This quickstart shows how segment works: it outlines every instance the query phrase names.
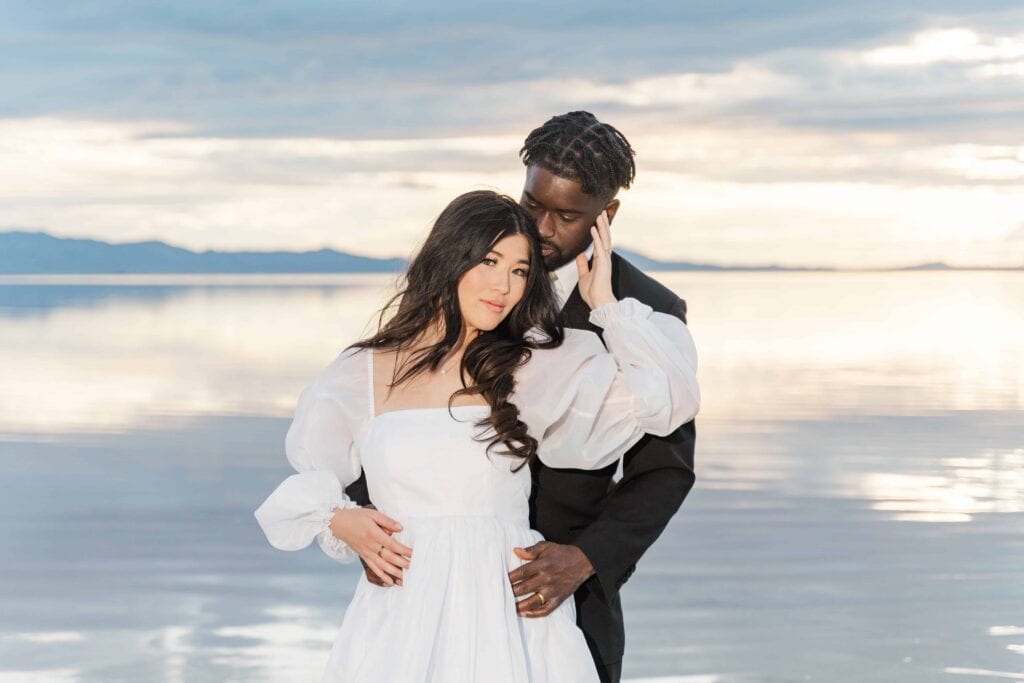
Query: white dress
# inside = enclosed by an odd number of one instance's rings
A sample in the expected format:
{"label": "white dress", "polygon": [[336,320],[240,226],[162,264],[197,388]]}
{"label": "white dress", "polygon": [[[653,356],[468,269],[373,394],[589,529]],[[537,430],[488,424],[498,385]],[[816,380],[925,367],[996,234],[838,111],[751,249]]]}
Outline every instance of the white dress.
{"label": "white dress", "polygon": [[[333,536],[327,526],[334,507],[355,507],[342,491],[365,470],[370,497],[379,510],[405,527],[395,538],[414,549],[401,587],[379,588],[361,577],[329,659],[322,681],[352,683],[590,683],[598,680],[591,654],[576,624],[574,602],[568,599],[546,618],[519,618],[507,573],[521,564],[512,551],[543,539],[528,523],[530,468],[513,469],[521,460],[485,451],[487,441],[473,440],[489,407],[481,406],[401,409],[373,415],[372,352],[347,349],[303,391],[286,442],[287,459],[299,473],[287,478],[255,513],[272,546],[297,551],[317,539],[323,551],[340,562],[354,561],[357,554]],[[600,468],[615,461],[646,432],[664,435],[695,416],[699,406],[695,348],[685,324],[629,298],[592,311],[591,321],[603,328],[610,355],[593,332],[566,330],[565,344],[553,350],[535,350],[529,362],[517,371],[514,401],[531,434],[540,441],[539,458],[553,467]]]}

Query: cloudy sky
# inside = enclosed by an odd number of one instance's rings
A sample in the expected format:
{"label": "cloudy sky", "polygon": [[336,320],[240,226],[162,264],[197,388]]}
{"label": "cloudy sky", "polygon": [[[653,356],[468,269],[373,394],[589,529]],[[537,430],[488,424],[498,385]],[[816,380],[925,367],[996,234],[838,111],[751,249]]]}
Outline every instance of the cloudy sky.
{"label": "cloudy sky", "polygon": [[113,0],[0,2],[0,229],[32,229],[119,241],[155,238],[193,248],[336,248],[376,255],[408,255],[447,200],[468,189],[489,186],[518,196],[524,172],[516,153],[526,133],[554,114],[584,107],[623,130],[638,152],[638,180],[623,196],[615,234],[617,243],[661,257],[712,262],[882,266],[937,260],[961,264],[1024,264],[1024,5],[1018,0],[895,2],[750,1],[564,2],[219,2],[183,0],[168,5]]}

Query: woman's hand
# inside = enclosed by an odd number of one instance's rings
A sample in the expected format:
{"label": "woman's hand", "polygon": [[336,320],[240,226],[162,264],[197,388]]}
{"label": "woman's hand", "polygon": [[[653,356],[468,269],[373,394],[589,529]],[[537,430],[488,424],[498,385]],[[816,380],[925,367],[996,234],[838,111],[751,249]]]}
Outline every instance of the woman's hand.
{"label": "woman's hand", "polygon": [[401,582],[403,569],[409,568],[413,550],[396,540],[390,535],[403,529],[398,522],[375,510],[364,508],[341,509],[337,508],[334,512],[330,522],[331,533],[359,554],[364,564],[376,574],[385,585],[392,586],[396,580]]}
{"label": "woman's hand", "polygon": [[583,252],[576,257],[576,261],[579,273],[579,291],[584,301],[591,309],[595,309],[605,304],[617,301],[612,290],[611,281],[611,250],[610,227],[606,212],[602,211],[596,220],[597,225],[591,228],[591,234],[593,238],[594,250],[592,264],[588,265],[587,257]]}

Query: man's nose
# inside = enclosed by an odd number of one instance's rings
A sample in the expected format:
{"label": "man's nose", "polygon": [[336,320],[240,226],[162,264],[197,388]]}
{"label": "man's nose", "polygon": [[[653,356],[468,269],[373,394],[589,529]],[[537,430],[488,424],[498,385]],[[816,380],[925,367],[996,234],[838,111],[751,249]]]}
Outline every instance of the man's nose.
{"label": "man's nose", "polygon": [[546,240],[551,239],[554,235],[554,222],[552,217],[549,212],[545,211],[534,216],[541,237]]}

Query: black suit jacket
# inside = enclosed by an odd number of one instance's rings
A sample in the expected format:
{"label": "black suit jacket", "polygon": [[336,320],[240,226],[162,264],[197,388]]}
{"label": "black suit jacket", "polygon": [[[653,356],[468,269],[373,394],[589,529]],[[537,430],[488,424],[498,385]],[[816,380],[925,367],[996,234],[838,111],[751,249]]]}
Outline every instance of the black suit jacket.
{"label": "black suit jacket", "polygon": [[[532,526],[552,542],[576,545],[585,553],[597,572],[575,593],[578,623],[597,662],[606,664],[621,661],[624,651],[624,631],[619,591],[635,568],[636,562],[659,536],[694,484],[695,426],[691,421],[663,439],[647,435],[625,454],[623,479],[613,485],[612,478],[617,465],[594,471],[549,468],[538,462],[533,467],[533,486],[530,509]],[[634,297],[657,311],[677,316],[685,322],[686,304],[679,297],[614,253],[612,257],[612,288],[618,298]],[[564,326],[601,332],[588,322],[590,310],[575,289],[563,308],[562,314]],[[364,475],[345,490],[349,497],[362,506],[370,503]]]}
{"label": "black suit jacket", "polygon": [[[533,466],[534,485],[531,500],[531,524],[552,542],[577,545],[586,555],[597,572],[576,592],[578,623],[597,662],[607,664],[622,660],[625,642],[619,591],[634,570],[638,560],[659,536],[694,484],[695,424],[691,421],[664,438],[647,435],[625,454],[623,478],[616,484],[611,481],[616,465],[593,471],[549,468],[539,461]],[[617,298],[633,297],[659,311],[686,320],[686,305],[682,299],[613,252],[612,263],[612,285]],[[590,310],[575,289],[561,312],[566,327],[591,330],[600,334],[600,329],[588,323]]]}

